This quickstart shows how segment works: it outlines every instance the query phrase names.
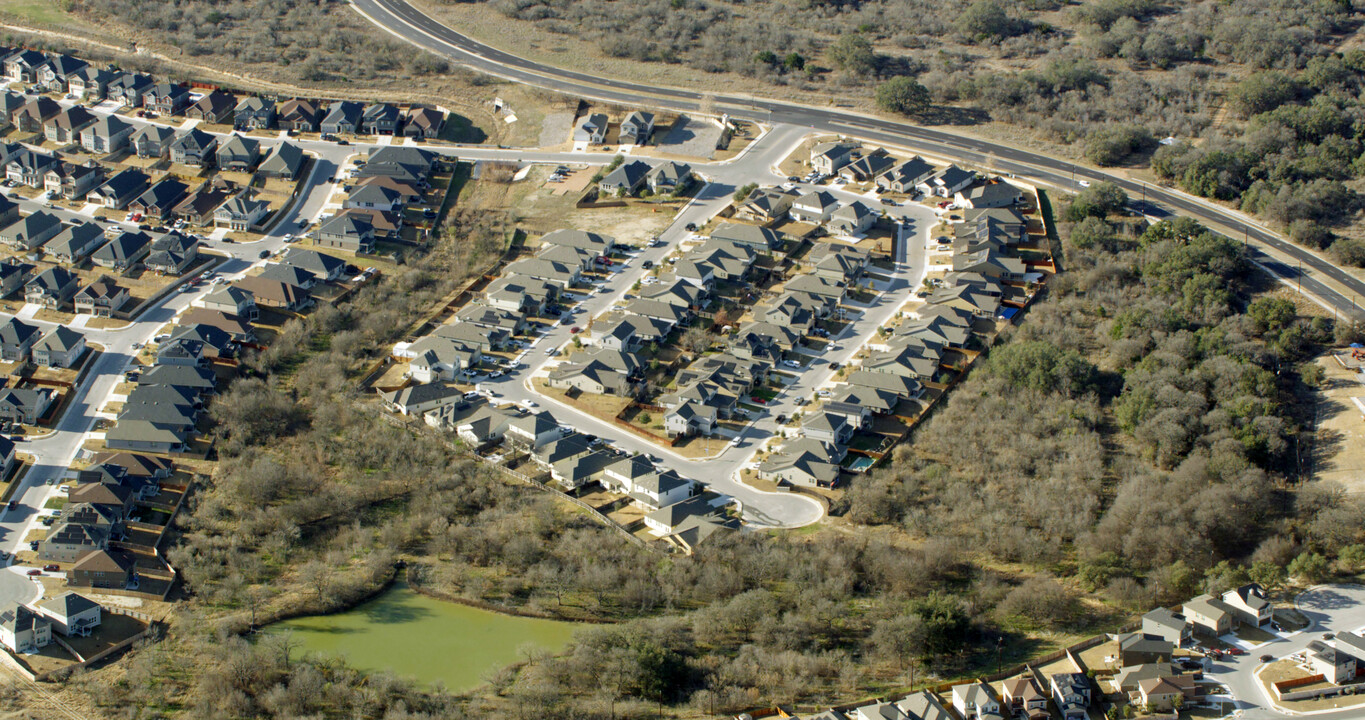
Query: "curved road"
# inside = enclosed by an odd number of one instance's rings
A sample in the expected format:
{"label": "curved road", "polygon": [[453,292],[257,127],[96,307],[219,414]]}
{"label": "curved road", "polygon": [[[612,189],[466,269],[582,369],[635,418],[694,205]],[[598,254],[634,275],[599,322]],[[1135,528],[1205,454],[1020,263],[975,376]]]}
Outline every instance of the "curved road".
{"label": "curved road", "polygon": [[1365,294],[1365,284],[1317,254],[1293,244],[1244,215],[1175,190],[1147,184],[1012,147],[851,112],[812,107],[794,103],[732,95],[720,95],[609,79],[537,63],[482,44],[432,19],[403,0],[352,0],[352,5],[368,19],[399,38],[475,70],[514,81],[575,95],[628,105],[650,106],[674,111],[696,112],[705,104],[709,111],[756,122],[793,124],[831,133],[849,135],[989,168],[1059,188],[1075,190],[1078,181],[1109,181],[1121,186],[1131,197],[1147,199],[1143,211],[1151,215],[1176,214],[1189,216],[1232,237],[1247,240],[1251,258],[1339,314],[1365,319],[1358,302]]}

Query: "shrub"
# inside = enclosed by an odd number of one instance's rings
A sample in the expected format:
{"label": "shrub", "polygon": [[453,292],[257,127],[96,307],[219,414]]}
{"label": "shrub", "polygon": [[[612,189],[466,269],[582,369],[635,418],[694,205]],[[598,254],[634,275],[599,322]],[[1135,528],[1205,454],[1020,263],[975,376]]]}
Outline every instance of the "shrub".
{"label": "shrub", "polygon": [[905,115],[915,115],[923,112],[930,107],[930,90],[912,78],[902,76],[891,79],[878,87],[876,93],[876,103],[881,109]]}

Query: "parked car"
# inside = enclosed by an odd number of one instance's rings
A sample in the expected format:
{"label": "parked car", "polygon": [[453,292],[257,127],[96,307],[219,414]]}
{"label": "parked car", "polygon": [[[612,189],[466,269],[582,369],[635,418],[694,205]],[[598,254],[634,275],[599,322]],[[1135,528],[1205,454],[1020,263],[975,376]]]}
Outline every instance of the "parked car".
{"label": "parked car", "polygon": [[742,440],[742,438],[737,436],[730,441],[729,445],[733,447],[740,447]]}
{"label": "parked car", "polygon": [[570,331],[571,334],[576,334],[580,332],[581,328],[578,326],[573,326]]}
{"label": "parked car", "polygon": [[43,570],[35,568],[27,571],[26,575],[31,577],[40,576],[43,574]]}
{"label": "parked car", "polygon": [[1264,663],[1268,663],[1273,661],[1273,656],[1269,654],[1264,654],[1259,657],[1260,662]]}
{"label": "parked car", "polygon": [[262,250],[259,254],[259,259],[265,259],[270,257],[270,250]]}
{"label": "parked car", "polygon": [[698,226],[694,223],[689,223],[685,225],[685,229],[689,232],[695,232]]}
{"label": "parked car", "polygon": [[800,363],[793,360],[784,360],[782,364],[790,368],[798,368],[802,367]]}
{"label": "parked car", "polygon": [[646,260],[642,263],[642,267],[647,270],[653,267],[654,263],[650,260]]}
{"label": "parked car", "polygon": [[775,420],[777,424],[785,424],[787,420],[786,414],[779,414]]}
{"label": "parked car", "polygon": [[60,571],[60,566],[56,564],[48,564],[43,567],[43,570],[51,572]]}

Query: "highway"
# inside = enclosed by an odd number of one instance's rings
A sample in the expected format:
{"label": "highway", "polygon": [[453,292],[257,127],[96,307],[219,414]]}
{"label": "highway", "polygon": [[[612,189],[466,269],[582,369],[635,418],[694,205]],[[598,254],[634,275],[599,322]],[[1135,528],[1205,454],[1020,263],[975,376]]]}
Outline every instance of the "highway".
{"label": "highway", "polygon": [[846,135],[1010,174],[1045,186],[1074,190],[1079,182],[1113,181],[1135,198],[1146,196],[1147,213],[1189,216],[1233,238],[1246,240],[1252,260],[1340,315],[1365,319],[1359,302],[1365,295],[1365,284],[1320,255],[1293,244],[1247,216],[1173,189],[1133,181],[1126,177],[1076,165],[1068,161],[952,133],[855,113],[775,100],[648,85],[600,77],[538,63],[480,43],[427,16],[403,0],[351,0],[359,13],[395,36],[466,67],[495,76],[564,93],[621,104],[695,113],[704,105],[713,112],[762,123],[782,123]]}

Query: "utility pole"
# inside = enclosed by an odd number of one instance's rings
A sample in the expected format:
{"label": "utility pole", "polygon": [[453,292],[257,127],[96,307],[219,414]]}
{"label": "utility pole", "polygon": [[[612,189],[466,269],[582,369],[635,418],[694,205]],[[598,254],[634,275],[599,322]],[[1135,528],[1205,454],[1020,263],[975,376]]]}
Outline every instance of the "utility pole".
{"label": "utility pole", "polygon": [[1298,266],[1298,288],[1300,293],[1302,293],[1302,277],[1303,273],[1302,268],[1302,262],[1300,259]]}

